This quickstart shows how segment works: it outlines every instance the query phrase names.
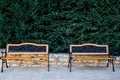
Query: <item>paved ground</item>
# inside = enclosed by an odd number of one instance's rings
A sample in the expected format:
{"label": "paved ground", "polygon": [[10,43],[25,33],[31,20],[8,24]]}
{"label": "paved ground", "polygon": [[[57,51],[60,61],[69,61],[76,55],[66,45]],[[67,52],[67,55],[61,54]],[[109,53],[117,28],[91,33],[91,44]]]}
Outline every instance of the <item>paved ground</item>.
{"label": "paved ground", "polygon": [[105,67],[101,66],[103,67],[94,67],[96,66],[92,67],[94,66],[90,67],[91,66],[87,67],[73,67],[72,72],[69,72],[69,68],[65,67],[52,67],[50,68],[50,72],[47,71],[47,68],[30,67],[11,67],[7,69],[8,68],[5,68],[3,73],[0,73],[0,80],[120,80],[120,66],[116,66],[116,68],[115,66],[116,72],[114,72],[112,71],[112,67],[110,66],[109,68]]}

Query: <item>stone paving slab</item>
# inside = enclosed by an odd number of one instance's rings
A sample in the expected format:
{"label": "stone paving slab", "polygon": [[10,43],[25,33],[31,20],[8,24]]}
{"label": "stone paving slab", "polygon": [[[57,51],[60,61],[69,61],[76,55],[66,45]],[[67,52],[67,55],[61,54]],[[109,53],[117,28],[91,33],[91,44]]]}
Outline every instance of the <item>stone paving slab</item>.
{"label": "stone paving slab", "polygon": [[3,73],[0,73],[0,80],[120,80],[120,66],[115,66],[116,72],[114,72],[113,73],[112,68],[111,66],[107,68],[108,67],[89,66],[84,67],[86,66],[82,67],[74,67],[72,68],[72,72],[69,72],[69,68],[65,67],[52,67],[50,68],[50,72],[47,71],[47,68],[33,67],[11,67],[7,69],[8,68],[5,68]]}

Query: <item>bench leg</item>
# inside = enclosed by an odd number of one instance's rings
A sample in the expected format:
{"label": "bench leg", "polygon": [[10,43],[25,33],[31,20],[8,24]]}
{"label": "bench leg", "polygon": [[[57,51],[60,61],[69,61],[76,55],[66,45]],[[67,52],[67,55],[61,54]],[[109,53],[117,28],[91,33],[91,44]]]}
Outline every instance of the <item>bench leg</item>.
{"label": "bench leg", "polygon": [[68,63],[68,69],[70,66],[70,57]]}
{"label": "bench leg", "polygon": [[108,60],[107,67],[109,67],[109,63],[113,64],[112,65],[112,69],[114,73],[115,71],[114,64],[114,60],[112,59],[113,60]]}
{"label": "bench leg", "polygon": [[50,69],[49,61],[48,59],[48,72],[50,71],[49,67]]}
{"label": "bench leg", "polygon": [[109,63],[110,61],[108,59],[107,66],[105,67],[109,67]]}
{"label": "bench leg", "polygon": [[49,52],[48,54],[48,73],[50,71],[50,67],[49,58]]}
{"label": "bench leg", "polygon": [[114,60],[112,58],[112,62],[113,72],[115,72],[114,64]]}
{"label": "bench leg", "polygon": [[71,71],[72,69],[72,59],[70,59],[70,63],[69,64],[70,68],[70,72],[73,72]]}
{"label": "bench leg", "polygon": [[6,66],[7,69],[8,67],[7,60],[5,60]]}
{"label": "bench leg", "polygon": [[1,71],[2,74],[3,70],[3,62],[4,64],[3,59],[2,60]]}
{"label": "bench leg", "polygon": [[48,62],[48,72],[51,70],[49,69],[50,67]]}
{"label": "bench leg", "polygon": [[68,69],[70,67],[70,63],[71,57],[71,53],[69,53],[69,57],[68,64]]}

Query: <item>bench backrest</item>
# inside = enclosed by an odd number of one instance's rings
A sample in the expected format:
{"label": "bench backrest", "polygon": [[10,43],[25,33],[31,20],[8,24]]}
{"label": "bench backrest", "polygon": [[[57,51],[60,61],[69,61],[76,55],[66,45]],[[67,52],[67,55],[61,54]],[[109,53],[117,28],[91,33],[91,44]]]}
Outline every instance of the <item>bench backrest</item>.
{"label": "bench backrest", "polygon": [[7,44],[6,51],[7,54],[48,54],[48,44],[42,44],[28,43],[23,43],[19,44]]}
{"label": "bench backrest", "polygon": [[83,44],[79,45],[81,44],[73,45],[75,44],[70,45],[70,53],[78,55],[108,55],[109,54],[108,49],[108,45],[101,45],[86,43],[88,44]]}

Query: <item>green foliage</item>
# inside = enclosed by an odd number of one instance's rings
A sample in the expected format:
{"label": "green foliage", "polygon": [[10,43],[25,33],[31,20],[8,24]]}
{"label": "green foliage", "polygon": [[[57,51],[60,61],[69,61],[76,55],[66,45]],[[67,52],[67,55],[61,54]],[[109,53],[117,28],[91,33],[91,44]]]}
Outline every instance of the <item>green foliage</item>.
{"label": "green foliage", "polygon": [[110,49],[110,54],[115,55],[120,55],[120,47],[119,49],[120,43],[120,33],[119,35],[120,27],[120,0],[0,0],[0,47],[1,47],[5,48],[6,44],[11,43],[33,42],[38,43],[45,43],[49,44],[50,48],[50,52],[69,52],[69,45],[72,44],[92,43],[101,44],[108,44]]}

